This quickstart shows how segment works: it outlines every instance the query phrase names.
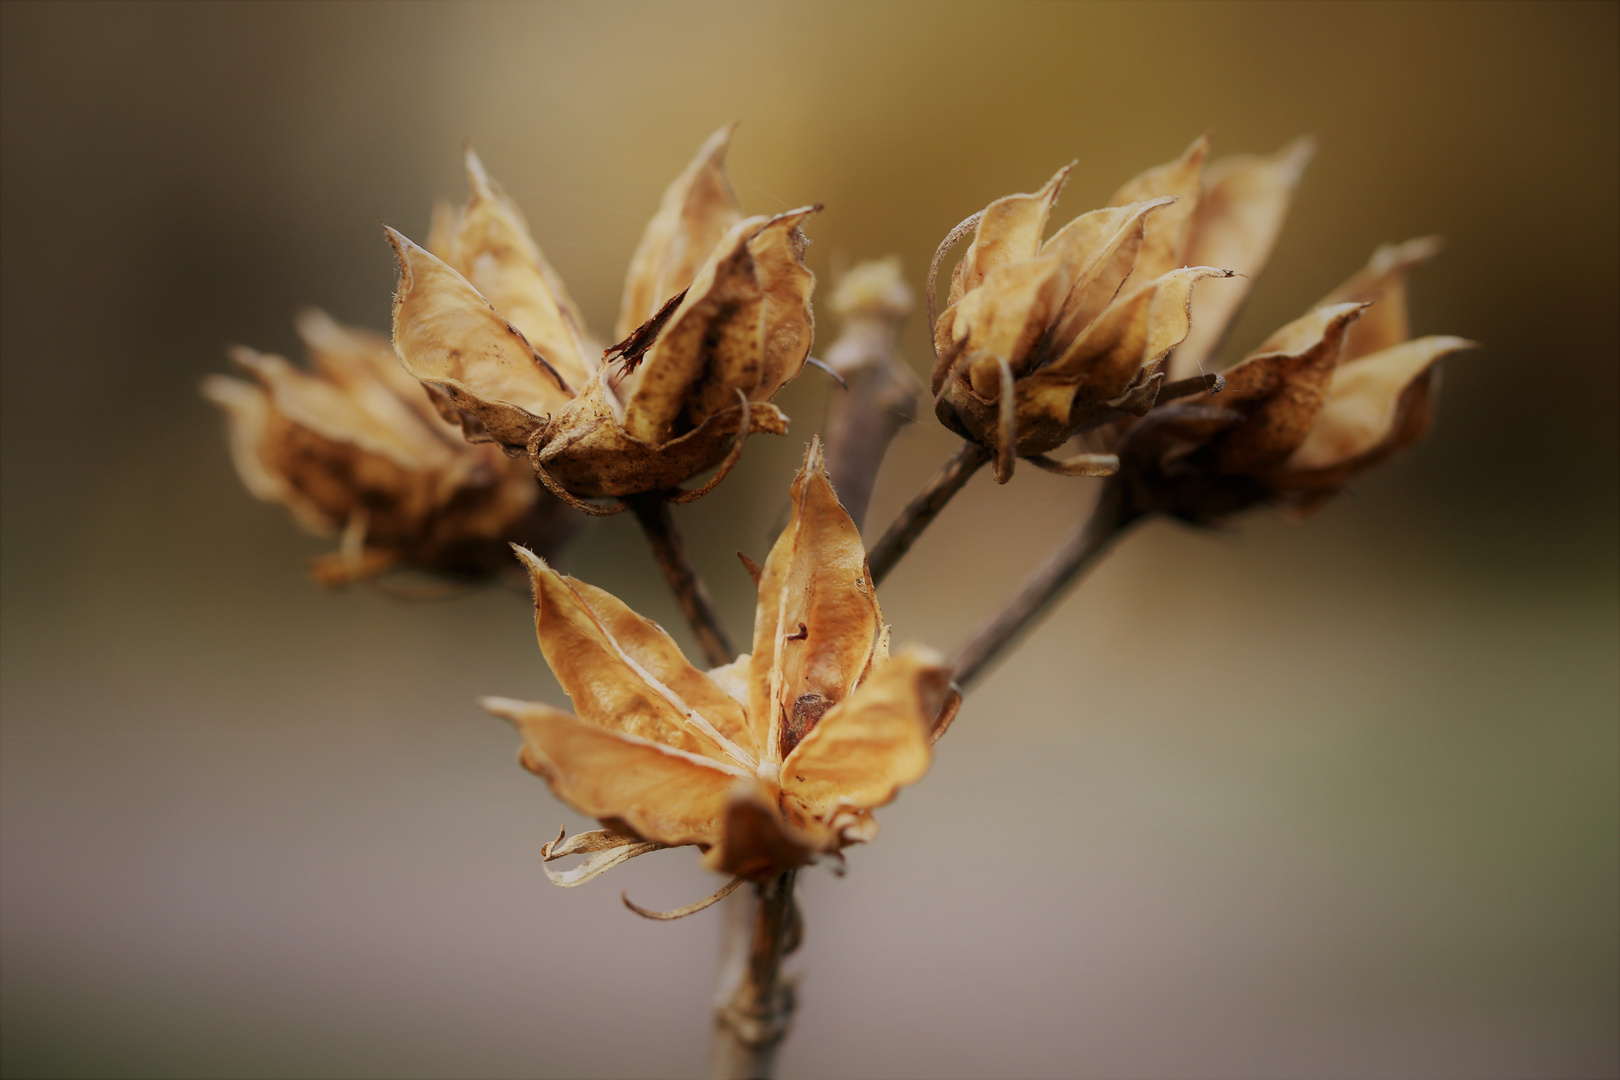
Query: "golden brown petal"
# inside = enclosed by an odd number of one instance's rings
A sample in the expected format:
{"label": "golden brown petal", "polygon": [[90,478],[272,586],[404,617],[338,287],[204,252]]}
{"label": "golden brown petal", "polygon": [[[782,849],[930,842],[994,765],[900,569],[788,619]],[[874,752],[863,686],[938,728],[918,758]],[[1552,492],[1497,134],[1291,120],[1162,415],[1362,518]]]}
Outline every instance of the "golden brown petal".
{"label": "golden brown petal", "polygon": [[386,229],[399,261],[400,277],[394,303],[394,346],[406,369],[438,394],[446,418],[459,423],[470,442],[492,441],[522,449],[543,418],[565,405],[571,396],[562,381],[516,329],[455,270],[396,231]]}
{"label": "golden brown petal", "polygon": [[766,751],[771,760],[781,761],[784,729],[797,717],[803,723],[818,708],[823,710],[844,699],[868,671],[882,621],[859,533],[833,492],[825,472],[819,439],[813,439],[790,491],[792,510],[790,521],[768,555],[761,578],[750,672],[750,713],[756,725],[767,730]]}
{"label": "golden brown petal", "polygon": [[1436,255],[1442,247],[1439,237],[1427,236],[1396,244],[1386,244],[1379,247],[1365,267],[1322,300],[1319,305],[1348,302],[1364,302],[1372,305],[1347,335],[1340,358],[1341,364],[1382,351],[1408,340],[1410,333],[1405,291],[1406,277],[1412,269]]}
{"label": "golden brown petal", "polygon": [[1173,380],[1191,377],[1209,363],[1253,283],[1266,264],[1302,176],[1314,152],[1314,141],[1303,137],[1272,155],[1234,155],[1217,159],[1208,165],[1186,255],[1187,263],[1222,267],[1236,271],[1240,277],[1199,291],[1192,312],[1192,328],[1185,342],[1177,348],[1168,377]]}
{"label": "golden brown petal", "polygon": [[272,456],[266,456],[264,449],[274,424],[285,423],[274,416],[268,393],[255,383],[222,375],[210,375],[203,380],[203,395],[223,409],[227,417],[231,458],[240,478],[251,494],[262,501],[283,503],[292,511],[296,520],[307,530],[322,535],[332,533],[339,523],[332,520],[317,506],[301,496],[289,483]]}
{"label": "golden brown petal", "polygon": [[576,394],[596,369],[584,340],[584,319],[532,237],[522,214],[487,172],[470,146],[465,152],[470,196],[459,220],[452,249],[457,257],[454,265],[489,303],[524,336],[530,345],[552,366]]}
{"label": "golden brown petal", "polygon": [[1000,266],[1033,257],[1039,251],[1050,213],[1074,164],[1062,167],[1039,191],[1032,194],[1015,194],[995,200],[983,212],[972,241],[952,278],[952,286],[947,303],[953,306],[968,292],[979,287],[990,272]]}
{"label": "golden brown petal", "polygon": [[519,762],[547,780],[557,797],[581,812],[594,817],[620,819],[644,839],[668,845],[713,844],[719,840],[721,815],[737,774],[703,758],[581,722],[577,717],[543,704],[487,696],[479,702],[487,711],[516,723],[524,740]]}
{"label": "golden brown petal", "polygon": [[1366,305],[1340,304],[1317,309],[1279,330],[1251,356],[1224,373],[1228,383],[1220,398],[1220,406],[1241,411],[1246,419],[1217,438],[1215,445],[1217,467],[1226,474],[1252,474],[1280,464],[1301,445],[1322,406],[1345,333]]}
{"label": "golden brown petal", "polygon": [[648,319],[670,298],[689,286],[723,235],[743,217],[724,171],[724,159],[735,126],[734,122],[711,134],[690,164],[666,189],[656,214],[648,223],[629,267],[615,337],[623,340]]}
{"label": "golden brown petal", "polygon": [[1100,210],[1081,215],[1060,229],[1043,248],[1043,253],[1059,253],[1071,270],[1069,293],[1041,351],[1042,360],[1061,354],[1115,299],[1137,264],[1149,218],[1174,204],[1172,196]]}
{"label": "golden brown petal", "polygon": [[1458,337],[1432,336],[1398,344],[1367,357],[1349,361],[1342,358],[1331,379],[1323,406],[1303,443],[1289,457],[1284,468],[1287,473],[1314,472],[1361,460],[1385,447],[1400,430],[1400,404],[1408,389],[1446,355],[1476,346]]}
{"label": "golden brown petal", "polygon": [[847,699],[830,709],[782,764],[781,780],[783,808],[789,822],[830,821],[840,808],[869,809],[891,802],[899,787],[918,781],[927,771],[934,725],[947,701],[952,675],[942,656],[927,648],[912,645],[875,670]]}
{"label": "golden brown petal", "polygon": [[773,217],[747,243],[764,300],[764,350],[759,378],[750,398],[766,400],[799,374],[811,347],[814,330],[814,318],[811,303],[816,278],[802,260],[808,242],[801,229],[803,220],[820,208],[806,207]]}
{"label": "golden brown petal", "polygon": [[1139,282],[1149,280],[1183,264],[1194,215],[1198,206],[1203,170],[1208,153],[1208,136],[1204,135],[1195,140],[1178,160],[1148,170],[1127,183],[1116,192],[1109,205],[1116,207],[1170,196],[1176,198],[1176,202],[1153,216],[1147,223],[1143,244],[1133,276]]}
{"label": "golden brown petal", "polygon": [[722,734],[715,724],[642,662],[649,659],[687,688],[696,690],[706,702],[729,710],[722,722],[743,727],[728,696],[683,660],[671,641],[658,642],[663,632],[635,615],[608,594],[592,588],[614,621],[631,633],[640,655],[634,654],[610,631],[607,620],[588,603],[577,582],[557,574],[540,558],[517,546],[516,552],[529,570],[535,595],[537,637],[545,659],[585,723],[620,732],[719,762],[718,767],[739,771],[752,768],[757,759]]}

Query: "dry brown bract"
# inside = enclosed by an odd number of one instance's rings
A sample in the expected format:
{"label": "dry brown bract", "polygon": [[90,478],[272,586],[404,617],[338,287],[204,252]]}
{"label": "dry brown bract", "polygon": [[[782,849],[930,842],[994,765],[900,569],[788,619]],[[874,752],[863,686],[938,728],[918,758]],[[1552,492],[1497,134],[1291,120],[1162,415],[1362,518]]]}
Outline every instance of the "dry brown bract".
{"label": "dry brown bract", "polygon": [[585,864],[552,879],[573,886],[632,856],[664,846],[695,844],[703,848],[705,867],[756,880],[873,837],[877,826],[870,812],[922,777],[929,764],[931,743],[948,726],[958,700],[942,657],[916,645],[892,657],[858,532],[834,494],[823,469],[819,444],[814,441],[791,490],[792,518],[760,571],[753,652],[706,674],[691,665],[664,631],[603,590],[558,574],[539,558],[520,550],[533,578],[538,640],[546,659],[575,706],[577,716],[539,703],[489,698],[483,706],[517,724],[523,735],[522,764],[547,779],[559,799],[604,822],[606,829],[547,844],[546,859],[586,853]]}
{"label": "dry brown bract", "polygon": [[[994,453],[996,478],[1005,483],[1018,455],[1057,472],[1103,476],[1118,464],[1111,454],[1082,454],[1059,463],[1045,456],[1100,417],[1145,413],[1154,404],[1172,350],[1190,375],[1218,339],[1218,331],[1200,331],[1201,324],[1223,325],[1244,297],[1243,278],[1263,265],[1311,148],[1303,141],[1271,157],[1231,157],[1206,165],[1208,140],[1200,137],[1180,159],[1145,172],[1119,189],[1108,208],[1082,214],[1043,242],[1048,215],[1070,170],[1063,169],[1038,193],[1001,198],[954,231],[936,256],[935,268],[957,238],[973,225],[976,237],[953,272],[947,308],[934,325],[936,360],[932,380],[938,415],[947,426]],[[1208,278],[1235,278],[1222,289],[1193,288]]]}
{"label": "dry brown bract", "polygon": [[282,358],[239,347],[231,355],[253,380],[210,375],[203,384],[204,395],[224,409],[229,421],[233,459],[244,484],[260,499],[285,504],[302,525],[320,535],[342,534],[341,550],[314,560],[313,573],[325,584],[343,584],[398,565],[458,574],[486,573],[505,564],[507,541],[521,539],[549,547],[548,538],[572,527],[561,504],[538,491],[524,468],[492,447],[469,445],[431,409],[417,382],[402,371],[386,337],[340,326],[313,309],[300,315],[298,325],[314,370],[301,369]]}
{"label": "dry brown bract", "polygon": [[526,454],[545,486],[584,509],[577,499],[673,491],[693,475],[736,458],[746,432],[785,433],[788,419],[767,401],[801,369],[811,344],[813,274],[803,265],[803,220],[817,208],[805,207],[772,217],[743,217],[722,168],[731,128],[716,132],[667,191],[630,265],[619,324],[622,341],[597,359],[575,307],[529,234],[521,215],[468,151],[469,203],[458,215],[441,209],[426,251],[390,228],[400,273],[394,308],[394,342],[404,366],[428,387],[446,418],[460,425],[469,441],[497,443],[511,454]]}
{"label": "dry brown bract", "polygon": [[1337,493],[1349,479],[1419,440],[1430,426],[1441,358],[1474,344],[1458,337],[1433,336],[1410,340],[1404,283],[1409,270],[1438,251],[1437,240],[1427,238],[1381,247],[1361,271],[1226,372],[1226,388],[1215,398],[1165,405],[1131,427],[1120,448],[1135,504],[1195,522],[1209,522],[1264,501],[1306,513]]}

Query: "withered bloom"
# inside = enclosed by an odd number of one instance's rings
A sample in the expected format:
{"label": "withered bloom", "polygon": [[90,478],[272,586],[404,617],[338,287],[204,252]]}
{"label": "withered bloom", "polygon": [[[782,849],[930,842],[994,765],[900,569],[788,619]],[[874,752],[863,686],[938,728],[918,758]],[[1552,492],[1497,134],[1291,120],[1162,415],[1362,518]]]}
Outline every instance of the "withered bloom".
{"label": "withered bloom", "polygon": [[535,703],[489,698],[484,707],[517,723],[523,737],[522,764],[547,779],[557,796],[607,827],[546,845],[546,860],[587,853],[583,865],[551,877],[561,885],[577,885],[625,859],[664,846],[698,845],[706,867],[741,878],[760,879],[875,836],[872,812],[926,772],[933,742],[949,723],[959,699],[941,657],[915,645],[892,657],[858,532],[829,485],[814,441],[792,485],[792,517],[757,575],[758,599],[753,652],[706,673],[692,666],[664,631],[603,590],[556,573],[543,560],[520,550],[534,581],[538,643],[578,714]]}
{"label": "withered bloom", "polygon": [[1196,522],[1209,522],[1265,501],[1306,514],[1340,491],[1349,479],[1419,440],[1431,424],[1441,358],[1474,345],[1459,337],[1432,336],[1411,340],[1404,290],[1407,272],[1439,250],[1433,237],[1380,247],[1365,268],[1225,372],[1225,389],[1213,398],[1172,403],[1155,410],[1126,433],[1120,449],[1134,504]]}
{"label": "withered bloom", "polygon": [[248,491],[261,499],[286,505],[300,524],[319,535],[342,535],[340,550],[313,561],[313,575],[327,585],[343,584],[399,566],[460,575],[484,574],[506,565],[508,541],[522,540],[549,548],[573,529],[567,509],[538,489],[525,468],[489,446],[471,446],[433,411],[419,384],[402,370],[386,337],[341,326],[319,311],[300,314],[297,326],[308,350],[313,369],[300,368],[281,358],[238,346],[231,354],[252,381],[217,375],[205,379],[202,392],[228,414],[233,461]]}
{"label": "withered bloom", "polygon": [[390,228],[401,271],[394,307],[394,342],[404,366],[427,386],[446,417],[461,426],[467,438],[526,456],[544,485],[585,510],[579,499],[674,491],[694,474],[736,458],[747,432],[785,433],[788,419],[767,401],[802,368],[814,332],[810,298],[815,279],[802,260],[806,240],[799,228],[814,206],[769,217],[743,217],[722,168],[731,128],[717,131],[667,191],[630,265],[619,324],[621,342],[597,357],[577,311],[531,237],[521,215],[468,151],[469,201],[460,213],[439,212],[427,251]]}
{"label": "withered bloom", "polygon": [[1225,322],[1244,294],[1230,287],[1208,301],[1194,300],[1194,287],[1206,278],[1229,278],[1257,270],[1267,255],[1310,149],[1302,142],[1271,157],[1231,157],[1205,166],[1209,143],[1200,137],[1179,160],[1147,171],[1120,188],[1107,208],[1082,214],[1043,241],[1049,213],[1070,170],[1063,169],[1037,193],[1000,198],[954,231],[936,257],[935,266],[970,224],[975,238],[953,273],[947,307],[934,326],[937,360],[931,378],[941,422],[994,454],[997,481],[1009,479],[1016,455],[1055,471],[1084,475],[1107,475],[1118,463],[1111,454],[1082,454],[1058,463],[1045,455],[1102,417],[1146,413],[1167,376],[1166,361],[1171,352],[1187,357],[1214,344],[1199,324]]}

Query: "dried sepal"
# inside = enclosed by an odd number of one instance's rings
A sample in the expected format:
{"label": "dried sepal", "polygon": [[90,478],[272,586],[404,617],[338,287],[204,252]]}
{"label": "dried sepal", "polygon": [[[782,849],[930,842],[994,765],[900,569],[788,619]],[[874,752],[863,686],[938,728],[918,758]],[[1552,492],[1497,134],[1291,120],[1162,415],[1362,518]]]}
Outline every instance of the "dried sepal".
{"label": "dried sepal", "polygon": [[[559,828],[558,838],[542,846],[542,868],[551,882],[561,887],[575,887],[590,881],[623,862],[666,846],[656,842],[643,840],[633,833],[610,829],[590,831],[565,838],[566,828]],[[589,855],[580,864],[567,871],[554,871],[546,864],[576,854]]]}
{"label": "dried sepal", "polygon": [[738,888],[746,880],[741,877],[735,877],[730,882],[703,899],[675,909],[664,911],[659,911],[642,907],[631,901],[626,892],[621,892],[621,902],[631,911],[644,918],[659,921],[671,921],[681,919],[706,909],[723,899]]}

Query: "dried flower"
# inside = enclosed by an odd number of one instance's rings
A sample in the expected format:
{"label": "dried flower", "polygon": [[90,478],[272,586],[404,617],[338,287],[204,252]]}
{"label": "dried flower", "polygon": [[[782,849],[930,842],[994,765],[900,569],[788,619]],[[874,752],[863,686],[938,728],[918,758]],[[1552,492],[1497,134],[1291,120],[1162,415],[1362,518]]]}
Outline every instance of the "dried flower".
{"label": "dried flower", "polygon": [[431,409],[418,383],[402,371],[386,337],[341,326],[319,311],[307,310],[296,321],[314,368],[306,371],[279,357],[239,346],[230,353],[253,381],[215,375],[205,379],[202,392],[228,414],[233,460],[248,491],[261,499],[286,505],[300,524],[319,535],[342,534],[341,550],[314,560],[312,573],[325,584],[343,584],[398,566],[455,574],[484,574],[506,564],[508,541],[525,540],[549,549],[572,530],[571,514],[537,488],[525,469],[492,447],[469,445]]}
{"label": "dried flower", "polygon": [[1120,448],[1136,505],[1197,522],[1209,522],[1264,501],[1305,513],[1318,507],[1353,477],[1420,439],[1431,424],[1440,359],[1474,344],[1459,337],[1433,336],[1410,340],[1404,281],[1410,270],[1439,250],[1434,237],[1379,248],[1365,268],[1226,372],[1224,390],[1209,402],[1165,404],[1131,427]]}
{"label": "dried flower", "polygon": [[529,234],[521,215],[468,150],[469,202],[459,215],[437,213],[429,252],[389,229],[401,270],[394,308],[394,342],[404,366],[430,389],[446,418],[459,423],[471,441],[498,443],[510,453],[527,455],[539,479],[558,496],[591,511],[579,498],[675,491],[687,478],[721,463],[723,477],[750,431],[786,432],[787,418],[767,401],[802,368],[814,332],[810,300],[815,278],[803,263],[802,221],[817,208],[807,207],[770,217],[743,218],[722,169],[731,128],[713,134],[690,165],[670,186],[630,265],[619,326],[623,341],[596,359],[577,311]]}
{"label": "dried flower", "polygon": [[1205,303],[1194,299],[1194,287],[1207,278],[1231,278],[1258,268],[1268,253],[1310,147],[1303,141],[1271,157],[1233,157],[1205,166],[1209,142],[1201,137],[1177,161],[1148,170],[1119,189],[1109,207],[1082,215],[1042,242],[1049,212],[1070,170],[1062,169],[1038,193],[1001,198],[954,230],[935,258],[935,268],[953,243],[973,225],[976,237],[953,273],[947,308],[935,324],[936,361],[932,380],[938,416],[948,427],[994,453],[997,481],[1009,479],[1016,454],[1050,470],[1083,475],[1107,475],[1118,463],[1111,454],[1081,454],[1060,463],[1046,456],[1080,430],[1104,417],[1147,412],[1166,377],[1166,357],[1211,347],[1210,336],[1196,333],[1200,321],[1222,322],[1242,299],[1242,289],[1228,289]]}
{"label": "dried flower", "polygon": [[665,631],[601,589],[558,574],[538,557],[520,550],[534,581],[538,641],[547,661],[574,703],[577,716],[544,704],[489,698],[483,706],[517,724],[523,736],[522,764],[547,779],[557,796],[608,827],[546,846],[546,860],[589,853],[585,865],[552,878],[564,885],[579,884],[618,862],[657,847],[694,844],[705,850],[705,867],[756,880],[875,836],[873,811],[927,771],[931,743],[947,727],[959,699],[940,656],[916,645],[892,657],[858,532],[834,494],[823,469],[819,443],[814,441],[791,488],[792,517],[757,575],[758,599],[753,652],[706,674],[689,664]]}

